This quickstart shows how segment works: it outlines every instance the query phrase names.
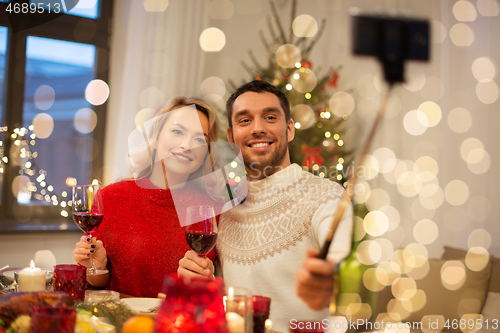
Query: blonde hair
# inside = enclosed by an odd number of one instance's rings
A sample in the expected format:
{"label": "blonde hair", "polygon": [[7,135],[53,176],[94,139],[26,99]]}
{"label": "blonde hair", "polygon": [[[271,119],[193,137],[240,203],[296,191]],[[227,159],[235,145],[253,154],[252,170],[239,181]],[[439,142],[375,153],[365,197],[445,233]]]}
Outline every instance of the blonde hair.
{"label": "blonde hair", "polygon": [[220,127],[218,118],[214,110],[208,103],[201,99],[194,97],[179,96],[170,99],[160,106],[155,113],[155,117],[159,119],[154,122],[149,132],[149,141],[145,144],[146,146],[137,153],[129,153],[129,156],[138,170],[141,170],[135,178],[137,180],[143,178],[149,178],[152,174],[155,161],[155,154],[150,147],[155,147],[159,136],[163,128],[169,117],[169,112],[188,106],[193,105],[208,118],[208,152],[201,167],[188,177],[188,181],[198,179],[198,183],[206,190],[209,195],[215,199],[221,198],[219,194],[225,183],[221,178],[214,175],[209,176],[213,171],[221,168],[221,166],[215,146],[209,144],[217,141],[219,133]]}

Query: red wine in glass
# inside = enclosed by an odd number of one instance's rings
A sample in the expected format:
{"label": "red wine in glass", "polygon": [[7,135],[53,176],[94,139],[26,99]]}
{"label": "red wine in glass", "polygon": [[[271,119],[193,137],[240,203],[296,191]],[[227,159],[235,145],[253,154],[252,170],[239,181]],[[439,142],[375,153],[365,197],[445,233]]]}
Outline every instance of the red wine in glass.
{"label": "red wine in glass", "polygon": [[192,206],[187,209],[186,219],[187,225],[185,232],[186,240],[191,249],[199,255],[205,257],[214,247],[217,239],[218,229],[213,207],[209,206]]}
{"label": "red wine in glass", "polygon": [[[101,223],[103,219],[103,202],[99,185],[80,185],[73,187],[72,206],[72,214],[75,224],[88,236],[92,239],[92,234]],[[88,267],[87,274],[96,274],[97,270],[93,262],[93,256],[91,253],[90,258],[90,266]]]}
{"label": "red wine in glass", "polygon": [[78,227],[84,232],[88,234],[92,234],[92,233],[101,223],[103,219],[103,214],[98,214],[83,212],[73,212],[73,218]]}

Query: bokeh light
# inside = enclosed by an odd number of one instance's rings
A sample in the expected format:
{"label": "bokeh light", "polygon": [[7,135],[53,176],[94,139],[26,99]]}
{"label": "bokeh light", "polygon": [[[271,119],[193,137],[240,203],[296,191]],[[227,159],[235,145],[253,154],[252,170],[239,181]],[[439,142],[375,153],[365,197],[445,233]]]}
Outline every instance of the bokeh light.
{"label": "bokeh light", "polygon": [[283,44],[276,50],[275,55],[276,61],[278,65],[284,68],[294,68],[296,63],[301,62],[301,53],[300,49],[296,46],[292,44]]}
{"label": "bokeh light", "polygon": [[51,86],[47,85],[40,85],[36,90],[34,94],[34,103],[36,108],[43,111],[48,110],[53,104],[55,100],[55,92],[53,88]]}
{"label": "bokeh light", "polygon": [[[488,171],[491,165],[491,161],[490,154],[482,149],[478,148],[470,152],[467,158],[467,165],[470,171],[476,174],[482,174]],[[476,163],[470,163],[474,161]]]}
{"label": "bokeh light", "polygon": [[390,149],[386,147],[381,147],[374,151],[372,155],[378,162],[379,166],[379,172],[381,173],[385,173],[389,172],[393,170],[396,164],[396,157],[394,152]]}
{"label": "bokeh light", "polygon": [[487,249],[481,246],[477,246],[475,247],[471,247],[467,253],[465,259],[466,266],[473,271],[480,271],[484,269],[488,264],[490,260],[489,253]]}
{"label": "bokeh light", "polygon": [[426,245],[431,244],[437,239],[439,232],[437,225],[432,220],[428,219],[424,219],[416,223],[413,229],[413,234],[416,241],[422,244]]}
{"label": "bokeh light", "polygon": [[378,261],[379,263],[382,262],[388,262],[391,258],[394,251],[394,249],[393,245],[388,239],[384,238],[376,238],[374,241],[379,244],[381,251],[381,255]]}
{"label": "bokeh light", "polygon": [[358,172],[358,177],[366,180],[370,180],[376,177],[377,177],[379,168],[378,161],[372,156],[368,154],[364,156],[363,165],[355,172]]}
{"label": "bokeh light", "polygon": [[371,211],[365,216],[363,226],[366,232],[370,235],[375,237],[383,235],[388,229],[389,222],[387,216],[383,213],[379,211]]}
{"label": "bokeh light", "polygon": [[439,21],[433,19],[432,21],[431,19],[431,39],[432,43],[441,43],[446,39],[447,33],[446,29],[443,24]]}
{"label": "bokeh light", "polygon": [[156,110],[164,101],[165,103],[165,98],[164,94],[159,88],[155,87],[148,87],[141,91],[140,95],[139,96],[139,104],[142,109],[147,108],[151,108]]}
{"label": "bokeh light", "polygon": [[446,185],[445,190],[445,195],[446,201],[452,205],[457,206],[464,204],[467,200],[469,196],[469,188],[467,184],[460,180],[453,180]]}
{"label": "bokeh light", "polygon": [[318,30],[318,25],[316,21],[312,16],[305,14],[297,16],[293,21],[292,26],[293,33],[298,37],[314,37]]}
{"label": "bokeh light", "polygon": [[453,7],[453,13],[455,17],[458,21],[466,22],[470,22],[475,20],[477,16],[477,14],[475,6],[469,1],[464,0],[460,0],[455,3]]}
{"label": "bokeh light", "polygon": [[380,246],[377,242],[370,240],[365,240],[359,244],[357,249],[358,259],[362,264],[368,265],[372,265],[376,263],[380,260],[382,253]]}
{"label": "bokeh light", "polygon": [[301,125],[301,129],[305,129],[309,128],[316,123],[316,114],[311,107],[305,104],[300,104],[295,106],[294,106],[291,111],[292,117],[293,118],[295,122],[299,122]]}
{"label": "bokeh light", "polygon": [[450,30],[450,37],[453,43],[457,46],[470,46],[474,40],[474,34],[472,30],[467,24],[463,23],[459,23],[454,25],[453,26]]}
{"label": "bokeh light", "polygon": [[380,212],[384,213],[387,217],[389,222],[387,230],[390,231],[395,230],[400,224],[400,215],[399,211],[395,208],[391,206],[387,205],[378,209]]}
{"label": "bokeh light", "polygon": [[387,284],[388,278],[387,273],[385,270],[378,268],[368,268],[363,275],[363,283],[368,290],[374,291],[379,291],[383,289]]}
{"label": "bokeh light", "polygon": [[226,39],[225,35],[223,31],[215,27],[211,27],[206,29],[200,34],[199,41],[200,47],[206,52],[217,52],[221,51],[224,47],[226,43]]}
{"label": "bokeh light", "polygon": [[329,106],[332,111],[336,116],[341,117],[345,115],[350,115],[354,109],[355,105],[353,97],[349,94],[345,92],[337,92],[331,96],[329,102]]}
{"label": "bokeh light", "polygon": [[468,157],[471,152],[478,149],[484,150],[484,145],[482,141],[476,138],[471,137],[473,138],[468,138],[462,142],[461,146],[460,147],[460,153],[463,160],[467,162]]}
{"label": "bokeh light", "polygon": [[401,302],[402,305],[405,309],[406,310],[410,312],[416,312],[422,309],[425,305],[427,301],[426,295],[424,291],[419,289],[417,289],[413,297],[408,300],[405,300]]}
{"label": "bokeh light", "polygon": [[485,104],[491,104],[497,101],[497,100],[499,96],[499,90],[498,86],[496,82],[491,80],[483,80],[479,82],[478,82],[476,86],[476,95],[481,102]]}
{"label": "bokeh light", "polygon": [[424,71],[419,67],[409,67],[408,79],[403,83],[404,89],[405,87],[408,91],[415,92],[421,90],[424,86],[426,82],[426,77]]}
{"label": "bokeh light", "polygon": [[406,277],[402,277],[395,280],[392,285],[391,289],[392,293],[396,299],[403,300],[408,300],[412,298],[415,294],[417,289],[416,288],[416,281],[412,278]]}
{"label": "bokeh light", "polygon": [[410,197],[414,196],[418,194],[422,187],[422,183],[415,172],[411,171],[407,171],[402,173],[397,179],[397,186],[398,192],[402,195],[406,197]]}
{"label": "bokeh light", "polygon": [[403,122],[404,127],[407,132],[413,136],[417,136],[423,134],[427,130],[429,122],[427,116],[422,111],[418,110],[410,110],[405,116]]}
{"label": "bokeh light", "polygon": [[214,0],[210,2],[209,10],[209,14],[212,19],[229,19],[233,17],[235,9],[233,3],[229,0]]}
{"label": "bokeh light", "polygon": [[166,10],[168,6],[169,2],[168,0],[143,0],[144,9],[148,12],[162,12]]}
{"label": "bokeh light", "polygon": [[472,72],[477,81],[489,81],[493,79],[496,75],[496,70],[495,66],[493,62],[490,58],[486,57],[482,57],[475,60],[472,65]]}
{"label": "bokeh light", "polygon": [[422,256],[412,256],[405,260],[404,271],[407,276],[413,279],[418,280],[422,279],[426,277],[430,270],[428,259]]}
{"label": "bokeh light", "polygon": [[436,103],[429,101],[423,103],[418,107],[418,111],[419,110],[426,114],[428,122],[428,127],[433,127],[437,125],[440,121],[442,117],[441,110],[441,108]]}
{"label": "bokeh light", "polygon": [[294,89],[301,93],[307,93],[312,91],[316,87],[317,81],[316,75],[313,71],[308,68],[300,68],[295,71],[291,76],[290,81],[289,81]]}
{"label": "bokeh light", "polygon": [[482,16],[498,16],[500,12],[500,8],[498,2],[495,0],[478,0],[476,4],[477,8],[479,12]]}
{"label": "bokeh light", "polygon": [[77,111],[74,117],[73,123],[75,129],[79,132],[84,134],[92,132],[95,128],[97,124],[97,116],[95,112],[91,109],[87,108],[82,108]]}
{"label": "bokeh light", "polygon": [[465,282],[466,278],[466,273],[464,264],[460,261],[456,260],[451,260],[445,262],[441,268],[441,281],[444,287],[450,290],[456,290],[462,287]]}
{"label": "bokeh light", "polygon": [[470,112],[463,108],[459,107],[451,110],[448,116],[448,124],[451,130],[457,133],[464,133],[468,131],[472,125],[472,118]]}
{"label": "bokeh light", "polygon": [[[402,301],[398,299],[391,299],[388,304],[387,307],[388,313],[391,318],[395,321],[399,322],[404,320],[410,316],[411,312],[407,311],[402,305]],[[398,331],[397,333],[410,333],[408,328],[407,330],[403,329],[402,331]]]}
{"label": "bokeh light", "polygon": [[33,132],[37,137],[41,139],[45,139],[49,137],[52,133],[54,128],[54,121],[51,115],[50,115],[46,113],[38,113],[34,118],[32,122],[33,128],[34,126]]}
{"label": "bokeh light", "polygon": [[363,239],[365,237],[366,233],[363,226],[363,220],[361,217],[357,216],[354,217],[353,240],[355,241],[359,241]]}
{"label": "bokeh light", "polygon": [[202,95],[205,100],[211,102],[215,102],[220,100],[223,98],[226,91],[226,87],[224,81],[218,77],[212,76],[205,79],[202,83],[200,89]]}
{"label": "bokeh light", "polygon": [[475,230],[471,232],[468,238],[468,246],[469,248],[478,247],[484,247],[485,249],[489,249],[491,245],[492,241],[492,237],[491,235],[487,230],[483,229],[475,229]]}
{"label": "bokeh light", "polygon": [[[378,265],[377,275],[377,279],[378,279],[380,283],[384,283],[386,286],[391,285],[392,285],[394,281],[400,277],[401,277],[401,269],[399,265],[394,262],[390,261],[388,262],[384,262]],[[381,272],[384,270],[385,274]]]}
{"label": "bokeh light", "polygon": [[136,115],[134,119],[135,126],[142,132],[141,126],[146,122],[152,119],[153,119],[155,112],[153,109],[149,108],[144,108],[146,109],[141,109]]}
{"label": "bokeh light", "polygon": [[85,97],[88,102],[93,105],[100,105],[104,104],[107,100],[110,92],[108,84],[102,80],[98,79],[90,81],[85,90]]}
{"label": "bokeh light", "polygon": [[390,205],[390,199],[389,195],[385,190],[381,189],[372,189],[369,197],[366,201],[366,206],[369,211],[373,211],[378,210],[383,207],[386,206]]}
{"label": "bokeh light", "polygon": [[353,201],[358,204],[360,204],[365,203],[368,198],[369,198],[371,191],[370,185],[365,181],[362,179],[358,179],[354,189]]}

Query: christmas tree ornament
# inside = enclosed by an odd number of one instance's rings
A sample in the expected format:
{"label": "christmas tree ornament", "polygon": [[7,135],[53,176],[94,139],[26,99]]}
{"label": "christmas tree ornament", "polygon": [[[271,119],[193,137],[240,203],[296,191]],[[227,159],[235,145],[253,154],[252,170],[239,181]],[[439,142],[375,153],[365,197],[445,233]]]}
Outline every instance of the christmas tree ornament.
{"label": "christmas tree ornament", "polygon": [[311,148],[304,144],[302,147],[302,151],[305,155],[303,162],[302,161],[303,166],[308,167],[306,168],[310,169],[315,165],[321,166],[323,164],[324,160],[320,155],[321,151],[321,147],[317,147]]}

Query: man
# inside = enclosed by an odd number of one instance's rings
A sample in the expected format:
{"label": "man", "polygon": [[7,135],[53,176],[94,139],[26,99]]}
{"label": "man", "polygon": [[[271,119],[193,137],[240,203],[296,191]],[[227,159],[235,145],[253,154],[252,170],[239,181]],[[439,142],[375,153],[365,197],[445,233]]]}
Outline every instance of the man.
{"label": "man", "polygon": [[[229,127],[227,131],[228,141],[240,147],[247,172],[249,193],[244,202],[221,215],[217,249],[221,264],[223,277],[227,286],[247,287],[255,295],[271,297],[271,318],[273,322],[273,330],[288,332],[291,319],[321,320],[328,316],[327,306],[333,287],[334,268],[350,251],[352,228],[352,210],[347,210],[337,230],[327,261],[315,258],[323,243],[343,191],[342,186],[329,180],[320,178],[302,170],[300,166],[290,163],[288,144],[293,140],[295,133],[294,123],[290,116],[289,102],[284,94],[274,86],[262,81],[252,81],[239,88],[228,100],[227,107]],[[189,251],[179,263],[178,274],[184,276],[212,276],[213,264]]]}

